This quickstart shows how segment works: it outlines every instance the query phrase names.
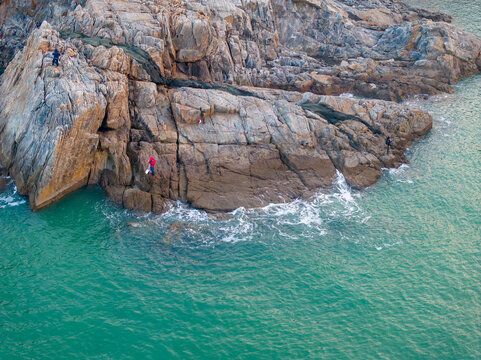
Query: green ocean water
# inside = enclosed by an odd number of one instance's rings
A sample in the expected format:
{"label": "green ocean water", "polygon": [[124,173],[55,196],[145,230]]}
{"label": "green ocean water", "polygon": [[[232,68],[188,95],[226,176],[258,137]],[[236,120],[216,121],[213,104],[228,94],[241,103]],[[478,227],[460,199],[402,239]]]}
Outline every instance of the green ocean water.
{"label": "green ocean water", "polygon": [[[32,213],[12,182],[0,196],[0,359],[481,359],[481,75],[460,82],[456,94],[411,101],[434,115],[434,130],[408,150],[409,165],[385,171],[379,183],[362,192],[351,190],[340,175],[332,192],[321,193],[312,200],[270,206],[258,211],[237,210],[229,221],[214,221],[200,211],[179,207],[162,216],[136,215],[112,205],[98,188],[83,190],[44,210]],[[418,6],[439,8],[456,16],[455,23],[481,37],[481,3],[477,1],[432,1],[417,1]]]}

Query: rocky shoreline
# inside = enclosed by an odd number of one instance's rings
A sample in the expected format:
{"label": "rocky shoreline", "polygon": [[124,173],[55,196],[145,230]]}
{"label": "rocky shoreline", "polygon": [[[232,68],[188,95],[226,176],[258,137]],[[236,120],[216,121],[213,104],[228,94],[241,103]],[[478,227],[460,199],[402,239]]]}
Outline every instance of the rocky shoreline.
{"label": "rocky shoreline", "polygon": [[[384,167],[396,167],[407,161],[403,153],[412,141],[424,135],[433,126],[430,115],[398,102],[412,95],[451,92],[458,79],[481,71],[481,40],[448,24],[449,16],[410,8],[398,1],[378,0],[254,0],[243,3],[217,0],[187,1],[146,1],[91,0],[74,2],[58,1],[5,1],[0,4],[1,53],[0,66],[7,67],[0,79],[0,163],[15,180],[20,194],[28,195],[33,209],[39,209],[86,185],[100,184],[112,200],[127,208],[162,213],[171,201],[180,201],[208,211],[230,211],[239,207],[257,207],[304,197],[321,188],[329,188],[339,170],[351,186],[362,189],[375,183]],[[157,159],[155,177],[144,173],[150,155]],[[55,47],[63,53],[59,67],[51,66],[51,53]],[[393,139],[393,148],[387,153],[385,137]]]}

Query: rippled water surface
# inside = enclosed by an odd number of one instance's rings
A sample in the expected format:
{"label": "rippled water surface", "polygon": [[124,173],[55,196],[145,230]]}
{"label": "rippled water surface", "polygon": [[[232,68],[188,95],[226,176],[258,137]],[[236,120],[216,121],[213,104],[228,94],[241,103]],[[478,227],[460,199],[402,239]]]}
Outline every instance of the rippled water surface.
{"label": "rippled water surface", "polygon": [[[84,190],[40,212],[32,213],[25,199],[16,194],[13,182],[0,195],[0,359],[144,359],[381,359],[481,359],[481,75],[461,81],[456,94],[436,97],[415,104],[431,112],[436,120],[432,132],[409,149],[410,164],[395,170],[387,170],[379,183],[362,193],[349,189],[340,175],[333,191],[306,202],[270,206],[259,211],[237,210],[229,221],[214,221],[202,212],[179,207],[162,216],[137,216],[112,205],[98,189]],[[479,2],[437,2],[456,15],[456,23],[480,35],[480,18],[468,10],[479,8]]]}

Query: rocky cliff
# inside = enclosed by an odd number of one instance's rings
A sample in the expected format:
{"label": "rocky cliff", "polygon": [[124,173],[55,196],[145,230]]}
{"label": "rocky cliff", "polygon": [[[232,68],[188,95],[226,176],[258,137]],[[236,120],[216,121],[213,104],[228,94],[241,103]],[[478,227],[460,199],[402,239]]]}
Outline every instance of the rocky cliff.
{"label": "rocky cliff", "polygon": [[[398,1],[378,0],[281,0],[123,1],[119,0],[57,1],[7,1],[0,3],[1,63],[7,66],[0,80],[0,162],[16,182],[20,193],[28,195],[35,210],[86,184],[100,184],[114,201],[128,208],[163,212],[168,200],[180,200],[202,209],[228,211],[240,206],[253,207],[294,199],[330,186],[338,170],[353,187],[364,188],[376,182],[383,167],[397,166],[406,161],[403,150],[415,139],[425,134],[433,126],[429,114],[395,102],[412,95],[450,92],[457,79],[481,71],[481,40],[448,24],[449,16],[410,8]],[[150,155],[157,159],[155,176],[144,174]],[[57,47],[62,54],[59,67],[51,66],[51,53]],[[384,141],[390,135],[394,147],[388,152]],[[357,97],[340,95],[349,92]]]}

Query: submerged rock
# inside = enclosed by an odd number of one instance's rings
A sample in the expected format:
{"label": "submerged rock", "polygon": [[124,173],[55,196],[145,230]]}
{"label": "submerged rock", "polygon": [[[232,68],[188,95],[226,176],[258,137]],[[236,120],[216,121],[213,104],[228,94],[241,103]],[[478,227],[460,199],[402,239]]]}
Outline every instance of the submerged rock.
{"label": "submerged rock", "polygon": [[[1,49],[22,49],[13,57],[3,52],[2,62],[9,63],[0,79],[0,160],[17,183],[19,193],[29,195],[32,208],[38,209],[87,184],[101,184],[113,201],[128,208],[159,213],[167,210],[169,201],[178,200],[209,211],[229,211],[241,206],[256,207],[306,196],[331,185],[337,170],[343,173],[348,184],[363,189],[378,180],[383,167],[397,166],[407,161],[403,151],[415,139],[425,134],[432,126],[432,118],[425,112],[389,101],[357,99],[335,96],[345,92],[379,99],[400,100],[412,95],[453,91],[451,87],[458,79],[481,70],[481,41],[445,22],[449,17],[410,8],[397,1],[377,0],[367,1],[301,0],[287,3],[279,0],[252,1],[245,5],[217,0],[201,1],[119,1],[88,0],[71,6],[58,1],[60,11],[49,12],[50,4],[40,1],[34,17],[16,1],[0,3],[0,26],[6,35],[0,44]],[[44,21],[40,27],[22,28],[17,34],[7,32],[22,15],[25,21],[49,19],[55,26]],[[55,47],[61,51],[60,67],[52,67],[50,54]],[[144,173],[150,156],[157,159],[155,176]],[[393,149],[388,154],[385,143],[387,135],[393,140]],[[5,40],[14,38],[16,45],[8,47]]]}

